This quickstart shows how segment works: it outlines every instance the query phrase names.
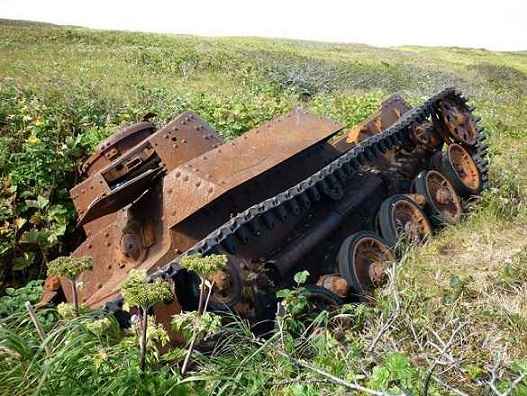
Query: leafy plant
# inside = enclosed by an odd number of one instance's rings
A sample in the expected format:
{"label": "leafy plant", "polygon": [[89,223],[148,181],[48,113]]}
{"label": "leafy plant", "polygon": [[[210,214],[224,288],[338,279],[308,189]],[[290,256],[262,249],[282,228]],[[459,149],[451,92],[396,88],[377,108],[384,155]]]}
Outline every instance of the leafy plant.
{"label": "leafy plant", "polygon": [[498,278],[498,285],[506,289],[507,290],[511,290],[516,287],[521,287],[527,280],[527,248],[525,248],[520,251],[512,256],[509,261],[506,262],[501,269]]}
{"label": "leafy plant", "polygon": [[374,367],[371,377],[368,382],[369,386],[374,389],[404,392],[411,392],[417,394],[419,389],[420,381],[419,372],[411,364],[407,356],[398,352],[394,352],[386,355],[383,364]]}
{"label": "leafy plant", "polygon": [[148,323],[148,310],[155,305],[162,302],[170,300],[173,297],[168,283],[159,279],[152,282],[147,281],[146,271],[142,270],[131,270],[127,278],[121,286],[121,292],[125,301],[129,306],[138,308],[139,312],[141,327],[141,336],[139,337],[140,357],[140,368],[144,371],[146,354]]}
{"label": "leafy plant", "polygon": [[195,310],[190,312],[184,312],[177,315],[174,315],[171,322],[172,328],[176,333],[184,337],[189,342],[195,334],[196,342],[197,342],[203,338],[207,338],[207,336],[217,333],[221,326],[221,318],[219,315],[209,312],[204,312],[201,314]]}
{"label": "leafy plant", "polygon": [[[429,364],[439,357],[446,366],[435,370],[429,394],[488,394],[492,353],[503,350],[503,360],[498,362],[496,386],[503,394],[519,379],[511,394],[525,394],[527,385],[522,358],[526,355],[525,328],[524,233],[527,216],[526,74],[527,66],[525,53],[496,53],[479,49],[410,47],[386,49],[359,45],[248,38],[203,38],[122,32],[108,32],[14,21],[0,21],[0,286],[2,318],[0,322],[0,394],[301,394],[342,394],[345,389],[295,364],[277,352],[281,350],[329,371],[332,375],[386,393],[417,393]],[[383,289],[376,306],[351,305],[307,325],[295,317],[296,331],[282,327],[277,336],[262,341],[252,335],[249,326],[238,318],[225,324],[214,351],[193,354],[197,371],[182,381],[177,366],[186,352],[180,348],[162,355],[154,346],[164,338],[149,318],[146,358],[149,370],[140,372],[136,334],[120,331],[110,315],[111,329],[96,312],[61,321],[53,308],[36,312],[45,328],[53,354],[47,358],[22,305],[25,298],[36,303],[38,286],[13,289],[43,275],[46,263],[75,249],[81,236],[75,229],[75,212],[67,191],[80,180],[76,169],[98,144],[122,124],[140,120],[149,111],[157,114],[154,121],[159,127],[184,110],[195,110],[228,141],[297,105],[351,127],[369,116],[388,95],[399,92],[414,105],[422,102],[443,87],[455,85],[471,96],[487,131],[490,157],[490,187],[478,201],[468,203],[476,208],[460,225],[442,230],[433,239],[457,247],[442,253],[433,243],[417,250],[410,263],[400,266],[400,312],[394,298]],[[447,343],[451,322],[467,322],[466,330],[444,355],[431,344],[444,348],[438,337]],[[460,363],[450,367],[448,355]],[[446,390],[435,378],[454,389]],[[403,357],[388,357],[404,350]],[[368,352],[379,333],[373,352]],[[474,274],[474,281],[468,281],[467,274]]]}
{"label": "leafy plant", "polygon": [[77,316],[79,315],[78,290],[78,279],[79,275],[92,269],[94,264],[93,258],[88,256],[84,257],[77,257],[72,256],[68,257],[60,257],[52,261],[48,265],[47,275],[53,277],[63,277],[68,279],[71,283],[74,309]]}
{"label": "leafy plant", "polygon": [[80,315],[89,312],[89,309],[83,305],[79,305],[78,309],[77,311],[74,304],[62,302],[57,305],[56,310],[60,317],[66,320],[70,320],[74,319]]}
{"label": "leafy plant", "polygon": [[222,270],[226,265],[228,261],[226,255],[217,255],[213,254],[213,255],[204,256],[204,257],[197,255],[186,256],[182,257],[181,262],[181,266],[191,271],[193,271],[203,278],[207,278],[216,272]]}
{"label": "leafy plant", "polygon": [[294,274],[294,280],[298,287],[294,289],[282,289],[277,292],[277,297],[282,299],[282,304],[286,309],[286,311],[294,317],[304,312],[304,311],[307,306],[307,298],[304,291],[301,287],[307,280],[309,275],[309,271],[302,271]]}
{"label": "leafy plant", "polygon": [[450,288],[444,291],[443,302],[446,304],[452,304],[464,294],[470,294],[470,290],[468,287],[470,283],[473,280],[471,276],[465,277],[461,277],[457,275],[452,275],[449,284]]}
{"label": "leafy plant", "polygon": [[[196,314],[185,314],[180,318],[174,318],[172,323],[175,328],[180,328],[185,332],[186,323],[190,322],[194,328],[192,338],[190,341],[187,353],[181,371],[184,375],[195,344],[200,336],[216,328],[220,318],[212,314],[202,317],[206,312],[210,296],[213,289],[213,284],[206,279],[224,269],[228,262],[227,256],[214,254],[206,256],[201,256],[197,255],[191,256],[184,256],[181,260],[181,266],[198,274],[200,279],[198,309]],[[208,295],[204,297],[208,290]]]}
{"label": "leafy plant", "polygon": [[303,326],[299,321],[301,315],[304,314],[309,306],[308,296],[305,290],[302,286],[307,280],[309,276],[309,271],[302,271],[294,274],[294,280],[297,286],[295,289],[287,289],[285,288],[277,291],[277,296],[281,301],[281,305],[285,311],[280,320],[287,332],[295,333],[297,331]]}
{"label": "leafy plant", "polygon": [[13,314],[23,312],[24,310],[24,302],[29,301],[32,305],[39,301],[43,290],[42,286],[43,282],[39,280],[29,281],[23,288],[13,289],[15,288],[7,288],[5,292],[6,296],[0,297],[0,318],[6,317]]}

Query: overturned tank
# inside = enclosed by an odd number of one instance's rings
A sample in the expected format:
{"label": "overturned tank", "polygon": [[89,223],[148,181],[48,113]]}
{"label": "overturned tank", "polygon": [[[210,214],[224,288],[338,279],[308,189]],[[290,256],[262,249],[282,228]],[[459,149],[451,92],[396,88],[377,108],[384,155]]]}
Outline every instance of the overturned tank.
{"label": "overturned tank", "polygon": [[[198,307],[199,277],[179,266],[179,259],[185,255],[225,254],[228,258],[227,269],[215,275],[209,309],[220,311],[232,311],[254,323],[272,318],[276,310],[276,291],[289,285],[295,272],[309,270],[309,289],[312,296],[331,304],[368,299],[372,291],[386,280],[386,264],[393,260],[393,247],[403,234],[412,241],[418,242],[430,235],[434,226],[459,222],[463,209],[463,198],[478,195],[488,181],[485,134],[462,94],[453,89],[446,89],[413,109],[399,96],[391,96],[368,120],[347,131],[339,124],[298,109],[264,124],[229,142],[224,142],[215,130],[196,114],[187,111],[159,129],[149,122],[143,122],[124,128],[102,143],[81,168],[82,181],[70,191],[86,238],[72,255],[94,257],[95,268],[81,276],[80,302],[91,308],[106,307],[125,323],[127,314],[121,311],[120,285],[132,268],[146,269],[151,278],[161,277],[173,283],[174,297],[173,302],[154,308],[159,321],[167,323],[173,314]],[[68,279],[47,279],[43,302],[72,298]]]}

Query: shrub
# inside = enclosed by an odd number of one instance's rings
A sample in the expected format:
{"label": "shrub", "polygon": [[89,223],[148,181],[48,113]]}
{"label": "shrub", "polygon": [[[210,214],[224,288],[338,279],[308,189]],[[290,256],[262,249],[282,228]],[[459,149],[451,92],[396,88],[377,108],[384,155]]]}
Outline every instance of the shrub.
{"label": "shrub", "polygon": [[42,285],[44,283],[40,280],[35,280],[27,283],[24,287],[16,289],[12,288],[6,288],[6,295],[0,298],[0,319],[16,313],[24,312],[24,302],[29,301],[32,305],[39,301],[42,293]]}
{"label": "shrub", "polygon": [[93,269],[94,261],[92,257],[75,257],[60,257],[52,261],[48,265],[47,275],[53,277],[63,277],[70,280],[72,287],[73,304],[76,316],[80,315],[79,314],[78,291],[78,276],[84,272]]}
{"label": "shrub", "polygon": [[147,279],[146,271],[142,270],[131,270],[127,278],[121,286],[121,292],[125,301],[129,306],[133,306],[139,308],[140,320],[140,328],[141,334],[139,338],[140,354],[140,367],[143,371],[145,367],[146,350],[147,346],[148,316],[148,310],[154,305],[168,300],[172,298],[172,294],[168,283],[159,279],[153,282],[148,282]]}

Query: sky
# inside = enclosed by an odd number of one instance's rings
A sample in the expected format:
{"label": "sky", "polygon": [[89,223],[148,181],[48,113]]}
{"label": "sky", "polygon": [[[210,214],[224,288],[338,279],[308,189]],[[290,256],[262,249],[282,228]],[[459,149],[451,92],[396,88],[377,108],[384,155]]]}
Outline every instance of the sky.
{"label": "sky", "polygon": [[278,0],[122,0],[91,0],[87,1],[69,0],[0,0],[0,18],[30,20],[105,29],[204,35],[209,36],[254,36],[352,43],[362,43],[377,46],[394,46],[411,45],[468,47],[507,51],[527,50],[527,0],[420,0],[320,0],[316,1]]}

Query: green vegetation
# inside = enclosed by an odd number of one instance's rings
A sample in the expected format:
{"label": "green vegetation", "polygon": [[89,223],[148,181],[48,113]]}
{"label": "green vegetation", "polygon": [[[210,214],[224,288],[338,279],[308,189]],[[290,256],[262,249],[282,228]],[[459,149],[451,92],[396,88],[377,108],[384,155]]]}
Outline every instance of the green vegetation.
{"label": "green vegetation", "polygon": [[224,269],[228,261],[227,256],[212,254],[204,257],[198,255],[188,256],[184,256],[181,260],[182,267],[195,272],[200,277],[199,296],[198,306],[196,313],[189,313],[176,316],[171,323],[175,331],[181,330],[185,334],[185,322],[189,321],[192,326],[192,331],[193,335],[191,339],[181,372],[185,374],[196,342],[202,337],[208,335],[221,325],[220,318],[216,315],[206,312],[211,294],[213,289],[214,280],[211,279],[213,275]]}
{"label": "green vegetation", "polygon": [[168,282],[159,280],[148,282],[147,275],[145,270],[135,270],[131,270],[127,278],[123,283],[121,287],[123,299],[128,306],[137,308],[139,312],[140,334],[139,340],[140,354],[140,369],[144,372],[146,360],[147,337],[148,325],[148,310],[157,304],[170,300],[172,295]]}
{"label": "green vegetation", "polygon": [[59,257],[48,263],[47,275],[50,277],[61,277],[66,278],[70,281],[72,289],[73,302],[74,310],[77,317],[79,313],[78,292],[78,276],[84,272],[93,269],[94,261],[92,257],[63,257]]}
{"label": "green vegetation", "polygon": [[[527,274],[527,54],[453,48],[406,48],[383,49],[357,45],[236,38],[211,39],[182,36],[99,31],[6,21],[0,21],[0,288],[7,294],[0,298],[0,394],[269,394],[292,395],[344,394],[352,390],[420,394],[498,394],[513,386],[512,395],[527,395]],[[470,96],[489,134],[491,187],[461,224],[440,230],[424,248],[409,249],[394,270],[391,283],[378,294],[376,306],[346,306],[333,314],[323,313],[307,322],[296,321],[292,327],[279,320],[278,332],[266,341],[253,337],[245,324],[234,319],[220,329],[215,349],[194,351],[188,376],[183,379],[179,373],[186,351],[162,349],[164,335],[153,322],[146,349],[147,368],[141,376],[136,333],[119,331],[114,320],[94,311],[71,320],[60,319],[55,309],[38,312],[52,354],[48,357],[24,309],[23,301],[37,302],[41,285],[36,281],[19,290],[28,280],[43,278],[48,260],[68,254],[78,241],[73,207],[66,191],[77,181],[76,169],[86,155],[118,126],[141,119],[145,113],[153,112],[158,126],[183,110],[194,110],[229,139],[298,105],[351,126],[369,115],[386,96],[399,91],[414,104],[449,85],[455,85]],[[290,299],[302,295],[294,289]],[[295,320],[286,312],[285,320]]]}
{"label": "green vegetation", "polygon": [[198,256],[184,256],[181,260],[181,266],[186,269],[194,272],[204,279],[208,278],[216,272],[224,269],[228,261],[227,257],[224,255],[213,255],[215,254],[204,257]]}

